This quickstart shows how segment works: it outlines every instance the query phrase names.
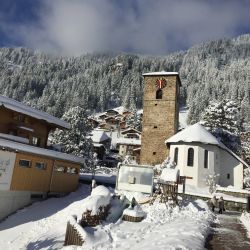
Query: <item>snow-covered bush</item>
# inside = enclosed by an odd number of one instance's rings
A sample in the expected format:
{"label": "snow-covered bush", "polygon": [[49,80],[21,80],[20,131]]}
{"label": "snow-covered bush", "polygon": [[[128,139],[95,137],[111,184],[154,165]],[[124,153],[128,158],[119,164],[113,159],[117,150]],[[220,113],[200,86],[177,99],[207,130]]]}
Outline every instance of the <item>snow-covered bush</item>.
{"label": "snow-covered bush", "polygon": [[245,187],[248,188],[250,188],[250,168],[246,168],[245,170],[244,168],[244,179],[243,179]]}
{"label": "snow-covered bush", "polygon": [[208,175],[206,179],[206,183],[209,188],[209,193],[211,194],[215,192],[216,190],[217,178],[218,180],[219,174],[211,174],[209,175]]}
{"label": "snow-covered bush", "polygon": [[110,206],[111,193],[110,193],[109,189],[103,186],[97,186],[97,187],[93,189],[91,195],[87,197],[84,204],[81,208],[83,212],[81,223],[82,227],[89,226],[95,226],[99,224],[101,220],[104,220],[108,215],[108,213]]}

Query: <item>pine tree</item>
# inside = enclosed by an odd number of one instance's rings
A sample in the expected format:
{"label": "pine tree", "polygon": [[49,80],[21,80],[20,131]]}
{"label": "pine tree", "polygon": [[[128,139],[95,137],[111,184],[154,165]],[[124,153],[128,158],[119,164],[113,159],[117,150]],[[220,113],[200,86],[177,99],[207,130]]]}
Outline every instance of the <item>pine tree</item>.
{"label": "pine tree", "polygon": [[70,124],[70,130],[61,130],[57,129],[52,135],[52,143],[61,145],[65,147],[65,152],[68,153],[73,154],[80,157],[84,157],[87,165],[91,163],[93,154],[92,147],[92,142],[89,135],[92,129],[87,117],[85,110],[77,106],[69,109],[61,118]]}
{"label": "pine tree", "polygon": [[239,136],[242,129],[242,123],[240,119],[240,107],[238,103],[234,101],[230,100],[224,100],[220,102],[212,102],[205,111],[203,115],[202,114],[202,119],[200,123],[208,129],[212,134],[218,138],[228,147],[234,151],[239,153],[240,147],[240,140]]}

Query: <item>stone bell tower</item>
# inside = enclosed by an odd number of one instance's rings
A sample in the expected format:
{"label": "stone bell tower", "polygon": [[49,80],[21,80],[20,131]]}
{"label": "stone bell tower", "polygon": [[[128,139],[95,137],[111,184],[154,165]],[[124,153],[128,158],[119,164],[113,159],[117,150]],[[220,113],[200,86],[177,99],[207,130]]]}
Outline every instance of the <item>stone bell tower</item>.
{"label": "stone bell tower", "polygon": [[165,144],[165,140],[172,136],[177,132],[178,128],[179,106],[178,108],[179,91],[181,84],[178,72],[163,72],[156,72],[143,74],[145,83],[144,88],[143,118],[143,122],[141,144],[141,149],[140,164],[154,165],[162,163],[168,155],[168,150]]}

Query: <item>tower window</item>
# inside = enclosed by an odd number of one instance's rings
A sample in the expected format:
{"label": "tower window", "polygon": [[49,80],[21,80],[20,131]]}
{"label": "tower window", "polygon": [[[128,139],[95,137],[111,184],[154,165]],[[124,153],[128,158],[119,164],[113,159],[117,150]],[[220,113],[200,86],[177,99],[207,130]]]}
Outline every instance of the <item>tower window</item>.
{"label": "tower window", "polygon": [[174,161],[176,164],[177,166],[178,162],[178,148],[175,148],[174,155]]}
{"label": "tower window", "polygon": [[153,152],[153,155],[156,155],[156,152]]}
{"label": "tower window", "polygon": [[228,173],[227,175],[227,179],[230,179],[230,174]]}
{"label": "tower window", "polygon": [[156,99],[162,99],[163,93],[164,92],[160,89],[159,88],[156,92]]}
{"label": "tower window", "polygon": [[154,128],[157,128],[157,126],[154,126]]}
{"label": "tower window", "polygon": [[208,150],[205,150],[204,155],[204,168],[208,168]]}
{"label": "tower window", "polygon": [[193,148],[189,148],[188,150],[187,165],[188,166],[193,166],[194,154],[194,149]]}

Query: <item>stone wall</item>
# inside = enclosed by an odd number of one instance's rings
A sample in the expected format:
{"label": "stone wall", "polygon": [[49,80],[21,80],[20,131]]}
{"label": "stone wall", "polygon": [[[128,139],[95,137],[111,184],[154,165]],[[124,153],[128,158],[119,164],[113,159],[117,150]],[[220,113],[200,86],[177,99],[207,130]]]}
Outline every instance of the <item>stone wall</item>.
{"label": "stone wall", "polygon": [[[235,211],[242,212],[246,210],[246,203],[238,202],[234,201],[224,200],[224,205],[227,212],[227,210],[230,211]],[[201,199],[205,201],[209,202],[210,198],[196,195],[185,194],[184,197],[184,199],[193,199],[191,200]]]}
{"label": "stone wall", "polygon": [[[169,154],[168,150],[164,141],[176,133],[178,128],[178,106],[179,80],[178,76],[174,75],[166,76],[146,76],[145,79],[144,93],[143,116],[143,120],[141,152],[140,164],[155,165],[163,162]],[[156,90],[157,92],[156,81],[160,78],[165,78],[167,82],[167,86],[162,89],[163,93],[162,99],[156,99]]]}

